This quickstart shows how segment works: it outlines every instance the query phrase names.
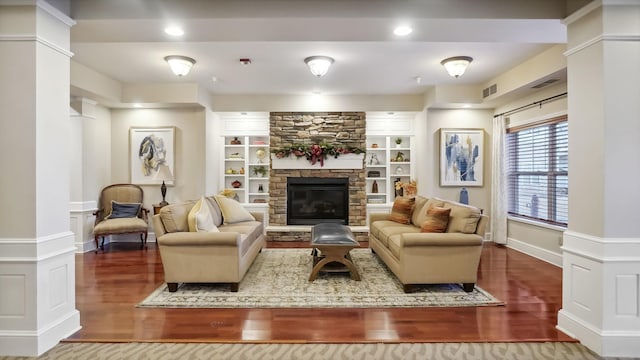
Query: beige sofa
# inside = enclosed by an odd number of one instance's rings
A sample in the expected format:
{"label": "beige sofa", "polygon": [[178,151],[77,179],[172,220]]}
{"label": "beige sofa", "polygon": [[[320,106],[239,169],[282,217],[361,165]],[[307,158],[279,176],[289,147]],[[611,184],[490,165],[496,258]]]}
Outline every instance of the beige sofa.
{"label": "beige sofa", "polygon": [[[170,292],[176,292],[179,283],[230,283],[232,292],[238,291],[240,281],[266,243],[262,213],[250,213],[253,219],[231,223],[224,219],[224,212],[220,213],[222,217],[215,224],[219,231],[213,232],[199,231],[189,231],[189,213],[197,202],[192,201],[164,206],[158,214],[153,216],[153,225],[162,260],[166,282]],[[219,204],[210,196],[209,203],[214,207]]]}
{"label": "beige sofa", "polygon": [[[488,217],[475,207],[438,199],[428,199],[417,195],[409,224],[403,224],[390,220],[392,214],[384,213],[370,213],[369,224],[369,246],[396,276],[403,285],[406,293],[416,284],[460,283],[466,292],[472,291],[477,280],[477,274],[482,248],[483,239]],[[432,206],[443,208],[451,208],[446,231],[442,233],[421,232],[421,227],[425,220],[427,209]]]}

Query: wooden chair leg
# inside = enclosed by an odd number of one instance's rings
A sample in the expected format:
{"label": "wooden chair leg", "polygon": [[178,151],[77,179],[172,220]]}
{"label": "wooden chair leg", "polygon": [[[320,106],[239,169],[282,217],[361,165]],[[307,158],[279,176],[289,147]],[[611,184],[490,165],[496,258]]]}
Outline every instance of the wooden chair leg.
{"label": "wooden chair leg", "polygon": [[99,238],[98,240],[99,236],[97,235],[94,236],[96,248],[95,249],[95,253],[97,254],[99,250]]}

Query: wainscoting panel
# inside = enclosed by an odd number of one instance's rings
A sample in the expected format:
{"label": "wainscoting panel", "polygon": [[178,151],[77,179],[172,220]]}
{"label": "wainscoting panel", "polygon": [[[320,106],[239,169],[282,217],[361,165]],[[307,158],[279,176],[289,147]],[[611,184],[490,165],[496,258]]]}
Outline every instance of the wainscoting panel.
{"label": "wainscoting panel", "polygon": [[67,231],[34,239],[0,239],[0,294],[0,321],[2,325],[0,332],[0,355],[19,355],[36,356],[54,346],[62,339],[80,329],[79,313],[75,308],[75,258],[74,233]]}
{"label": "wainscoting panel", "polygon": [[81,253],[95,250],[95,244],[92,233],[95,220],[95,216],[93,214],[97,209],[97,205],[96,201],[86,201],[82,202],[70,202],[70,230],[74,233],[75,237],[74,243],[76,247],[76,252]]}
{"label": "wainscoting panel", "polygon": [[583,344],[604,356],[628,356],[628,354],[640,354],[640,239],[630,238],[602,238],[566,230],[563,240],[563,308],[558,315],[558,328],[563,331],[579,339]]}

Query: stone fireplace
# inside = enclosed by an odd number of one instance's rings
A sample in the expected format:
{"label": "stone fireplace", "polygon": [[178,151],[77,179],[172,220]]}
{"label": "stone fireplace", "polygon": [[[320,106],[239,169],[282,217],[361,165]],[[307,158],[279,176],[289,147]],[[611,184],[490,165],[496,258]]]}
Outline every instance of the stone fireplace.
{"label": "stone fireplace", "polygon": [[305,177],[296,178],[290,177],[287,180],[287,224],[292,225],[312,225],[329,222],[348,225],[349,205],[349,178]]}
{"label": "stone fireplace", "polygon": [[[340,112],[312,113],[272,112],[270,116],[270,147],[275,148],[281,148],[286,145],[299,144],[311,145],[324,141],[330,143],[337,143],[364,149],[366,145],[366,121],[364,112]],[[328,169],[318,166],[311,169],[271,169],[270,174],[269,195],[269,226],[278,228],[294,225],[287,223],[287,182],[289,178],[315,178],[344,179],[348,184],[348,218],[347,223],[351,226],[366,226],[366,185],[364,168],[348,169]],[[309,232],[281,231],[268,231],[268,241],[297,241],[308,240]],[[330,158],[325,161],[330,162],[335,159]]]}

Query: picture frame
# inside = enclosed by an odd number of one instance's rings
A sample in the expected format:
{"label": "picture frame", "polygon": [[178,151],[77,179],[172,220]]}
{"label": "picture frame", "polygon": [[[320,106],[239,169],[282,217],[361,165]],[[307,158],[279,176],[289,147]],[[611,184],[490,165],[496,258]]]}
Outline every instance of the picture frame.
{"label": "picture frame", "polygon": [[[175,168],[174,164],[175,156],[175,127],[131,127],[129,133],[129,147],[130,181],[132,184],[143,185],[161,185],[163,180],[154,178],[158,171],[161,165],[167,165],[175,178]],[[174,185],[174,179],[165,180],[165,185]]]}
{"label": "picture frame", "polygon": [[484,129],[440,129],[440,130],[440,186],[483,186],[484,148]]}

